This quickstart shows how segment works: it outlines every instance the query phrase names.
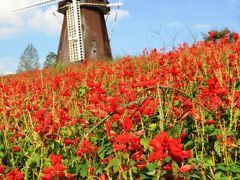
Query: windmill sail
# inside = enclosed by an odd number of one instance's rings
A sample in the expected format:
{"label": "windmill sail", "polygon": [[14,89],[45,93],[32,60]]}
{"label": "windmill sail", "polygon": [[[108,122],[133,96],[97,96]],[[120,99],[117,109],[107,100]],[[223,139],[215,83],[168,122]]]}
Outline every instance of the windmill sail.
{"label": "windmill sail", "polygon": [[73,2],[69,7],[66,13],[67,14],[68,32],[69,47],[70,61],[71,62],[81,61],[85,59],[84,49],[83,40],[82,28],[81,17],[80,5],[79,1],[73,0]]}
{"label": "windmill sail", "polygon": [[51,4],[62,1],[64,0],[12,0],[13,11],[18,11],[30,8],[33,8],[42,6]]}

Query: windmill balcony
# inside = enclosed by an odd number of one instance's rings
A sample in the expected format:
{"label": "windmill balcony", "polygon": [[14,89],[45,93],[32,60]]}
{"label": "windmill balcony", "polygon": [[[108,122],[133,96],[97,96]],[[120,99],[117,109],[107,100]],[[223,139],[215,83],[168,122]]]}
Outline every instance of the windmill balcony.
{"label": "windmill balcony", "polygon": [[[109,4],[109,1],[107,0],[78,0],[80,1],[80,5],[83,7],[96,8],[103,12],[103,14],[105,14],[109,13],[110,9],[111,8],[107,7],[107,4]],[[72,0],[67,0],[59,2],[58,9],[59,12],[65,14],[67,9],[68,9],[68,7],[72,2]]]}

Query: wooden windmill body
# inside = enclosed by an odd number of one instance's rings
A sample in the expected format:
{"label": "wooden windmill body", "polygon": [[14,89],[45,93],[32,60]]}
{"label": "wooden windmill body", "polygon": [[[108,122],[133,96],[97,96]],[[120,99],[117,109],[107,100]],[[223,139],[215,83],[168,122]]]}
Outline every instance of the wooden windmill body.
{"label": "wooden windmill body", "polygon": [[67,64],[80,62],[84,60],[98,59],[102,59],[111,58],[112,56],[104,15],[108,14],[111,6],[121,6],[122,3],[109,4],[108,0],[15,0],[15,5],[17,2],[21,4],[14,10],[21,10],[41,6],[47,4],[54,3],[58,2],[58,12],[62,13],[64,16],[62,27],[60,40],[58,50],[57,61],[58,63]]}
{"label": "wooden windmill body", "polygon": [[[80,45],[84,54],[81,60],[84,59],[98,59],[111,58],[112,56],[105,20],[104,15],[110,11],[110,8],[105,5],[108,3],[106,0],[80,0],[77,5],[80,6],[80,17],[81,19],[80,36],[82,43]],[[64,18],[62,28],[61,36],[59,44],[58,54],[57,61],[64,64],[68,64],[72,62],[78,62],[74,58],[70,56],[71,46],[71,40],[69,40],[69,36],[70,26],[68,15],[69,7],[72,3],[68,0],[61,2],[59,2],[59,6],[58,11],[64,15]]]}

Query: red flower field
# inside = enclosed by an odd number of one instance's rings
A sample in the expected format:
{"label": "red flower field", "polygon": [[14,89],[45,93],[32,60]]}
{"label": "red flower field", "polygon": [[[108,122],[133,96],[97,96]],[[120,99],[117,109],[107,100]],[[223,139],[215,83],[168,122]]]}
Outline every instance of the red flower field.
{"label": "red flower field", "polygon": [[212,42],[198,42],[190,47],[186,44],[181,45],[178,49],[169,52],[153,50],[149,53],[146,49],[140,57],[125,57],[117,61],[86,62],[82,64],[68,67],[57,66],[56,68],[42,70],[1,77],[0,92],[0,179],[16,180],[27,179],[97,179],[101,180],[114,179],[139,179],[143,180],[164,179],[240,179],[240,50],[240,42],[236,38],[235,42],[229,43],[223,40],[216,43]]}

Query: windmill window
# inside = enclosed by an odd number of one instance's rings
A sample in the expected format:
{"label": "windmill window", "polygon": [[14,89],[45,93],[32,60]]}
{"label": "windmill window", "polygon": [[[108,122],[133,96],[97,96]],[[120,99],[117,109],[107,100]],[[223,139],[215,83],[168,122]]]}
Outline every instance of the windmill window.
{"label": "windmill window", "polygon": [[96,42],[95,38],[92,42],[92,57],[95,58],[97,57],[97,52],[96,54],[97,51],[96,46]]}
{"label": "windmill window", "polygon": [[92,42],[94,47],[96,47],[96,40],[93,40]]}

